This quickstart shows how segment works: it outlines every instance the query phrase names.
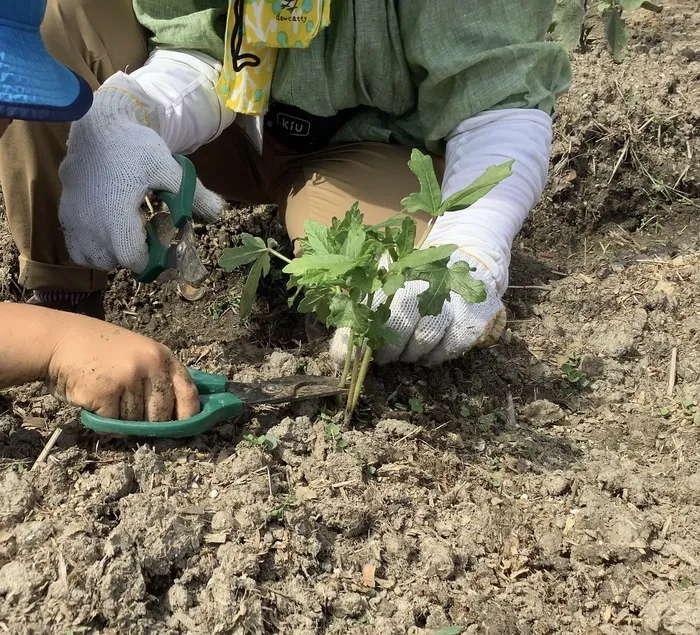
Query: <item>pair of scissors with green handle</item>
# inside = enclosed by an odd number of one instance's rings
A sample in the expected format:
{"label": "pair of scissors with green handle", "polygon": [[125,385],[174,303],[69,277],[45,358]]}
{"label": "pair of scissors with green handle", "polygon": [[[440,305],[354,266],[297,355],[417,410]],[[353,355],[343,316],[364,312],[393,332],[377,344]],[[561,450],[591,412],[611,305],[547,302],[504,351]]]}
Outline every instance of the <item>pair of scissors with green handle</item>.
{"label": "pair of scissors with green handle", "polygon": [[145,225],[149,258],[146,268],[141,272],[133,276],[138,282],[149,283],[157,280],[161,282],[178,277],[188,284],[197,285],[205,279],[208,273],[202,264],[196,251],[192,226],[193,209],[197,180],[195,168],[190,160],[180,155],[172,155],[182,168],[182,178],[178,192],[170,192],[161,190],[152,192],[168,206],[168,212],[157,213]]}
{"label": "pair of scissors with green handle", "polygon": [[229,381],[224,375],[212,374],[188,368],[188,371],[198,390],[201,412],[188,419],[166,422],[131,421],[106,418],[86,410],[81,411],[81,421],[87,427],[97,432],[120,435],[154,437],[177,438],[194,436],[210,430],[214,426],[240,414],[246,409],[260,405],[273,405],[343,394],[347,389],[339,387],[337,379],[325,377],[299,375],[249,383]]}

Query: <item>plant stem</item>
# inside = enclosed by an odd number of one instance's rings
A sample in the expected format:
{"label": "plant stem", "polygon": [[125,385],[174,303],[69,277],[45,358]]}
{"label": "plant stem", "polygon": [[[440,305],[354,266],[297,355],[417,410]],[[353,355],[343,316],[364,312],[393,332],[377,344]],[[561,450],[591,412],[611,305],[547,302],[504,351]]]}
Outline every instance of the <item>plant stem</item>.
{"label": "plant stem", "polygon": [[345,387],[350,369],[352,359],[352,355],[354,347],[354,332],[350,328],[348,344],[343,370],[340,378],[339,385],[342,389]]}
{"label": "plant stem", "polygon": [[357,380],[350,412],[354,411],[357,406],[369,365],[372,358],[373,350],[368,346],[367,346],[363,356],[358,377]]}
{"label": "plant stem", "polygon": [[415,249],[419,249],[422,247],[435,223],[436,217],[431,217],[431,218],[426,229],[417,244]]}
{"label": "plant stem", "polygon": [[291,259],[288,258],[277,251],[273,249],[268,247],[267,251],[271,254],[282,260],[288,264],[292,262]]}
{"label": "plant stem", "polygon": [[355,357],[352,368],[351,380],[346,403],[345,422],[349,422],[353,410],[352,405],[354,399],[354,395],[360,370],[362,355],[362,350],[361,346],[354,345]]}

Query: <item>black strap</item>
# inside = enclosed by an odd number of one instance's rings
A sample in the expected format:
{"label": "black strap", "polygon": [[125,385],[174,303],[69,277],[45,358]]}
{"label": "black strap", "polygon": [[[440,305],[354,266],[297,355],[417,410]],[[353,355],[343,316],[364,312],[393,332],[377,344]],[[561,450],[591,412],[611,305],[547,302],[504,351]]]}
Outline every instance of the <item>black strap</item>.
{"label": "black strap", "polygon": [[334,115],[327,117],[315,116],[295,106],[273,101],[270,105],[269,109],[265,116],[265,125],[266,129],[278,143],[295,152],[306,153],[319,150],[328,145],[333,137],[344,124],[357,112],[357,108],[343,110]]}

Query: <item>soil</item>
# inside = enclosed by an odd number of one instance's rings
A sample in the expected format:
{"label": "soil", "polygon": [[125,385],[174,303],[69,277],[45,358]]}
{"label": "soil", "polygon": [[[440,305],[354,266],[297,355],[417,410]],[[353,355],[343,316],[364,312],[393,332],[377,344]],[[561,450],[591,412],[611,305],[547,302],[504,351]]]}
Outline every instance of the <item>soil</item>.
{"label": "soil", "polygon": [[[632,37],[626,61],[616,66],[599,40],[574,55],[575,84],[558,109],[550,186],[517,242],[506,300],[511,326],[499,344],[432,371],[403,366],[372,368],[357,418],[339,441],[326,430],[338,409],[332,401],[266,409],[190,440],[155,440],[102,438],[81,427],[75,409],[60,404],[40,383],[4,392],[0,403],[0,631],[16,634],[71,633],[140,634],[429,634],[449,626],[484,634],[700,634],[700,355],[700,234],[697,225],[700,185],[700,10],[696,2],[675,0],[658,15],[641,12],[630,20]],[[242,277],[216,272],[204,300],[189,304],[169,288],[138,288],[123,271],[114,276],[108,296],[109,319],[169,344],[185,362],[241,380],[300,372],[330,374],[325,340],[307,343],[303,317],[286,308],[282,275],[267,280],[252,317],[243,323],[235,315]],[[237,244],[240,231],[282,239],[282,229],[272,208],[233,209],[218,228],[199,228],[200,243],[213,262],[222,247]],[[5,229],[0,235],[4,298],[16,298],[16,258]],[[280,445],[270,453],[244,440],[245,434],[275,433]],[[56,425],[64,430],[46,462],[33,465]],[[672,351],[677,350],[678,368],[673,393],[667,394]]]}

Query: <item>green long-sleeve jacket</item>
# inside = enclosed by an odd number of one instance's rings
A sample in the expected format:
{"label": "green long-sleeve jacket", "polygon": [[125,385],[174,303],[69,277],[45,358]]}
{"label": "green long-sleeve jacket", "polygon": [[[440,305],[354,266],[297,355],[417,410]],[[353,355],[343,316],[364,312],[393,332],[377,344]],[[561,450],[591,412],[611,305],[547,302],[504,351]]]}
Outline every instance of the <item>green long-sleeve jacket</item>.
{"label": "green long-sleeve jacket", "polygon": [[[562,46],[545,40],[556,0],[332,0],[331,25],[320,33],[308,49],[281,49],[271,91],[272,99],[293,105],[320,116],[329,116],[343,109],[361,106],[360,112],[336,135],[335,141],[383,141],[425,146],[436,153],[444,150],[444,139],[459,122],[482,111],[503,108],[538,108],[551,114],[557,97],[569,87],[571,73],[568,57]],[[228,0],[132,0],[138,21],[151,33],[151,47],[198,50],[222,61]]]}

